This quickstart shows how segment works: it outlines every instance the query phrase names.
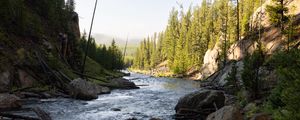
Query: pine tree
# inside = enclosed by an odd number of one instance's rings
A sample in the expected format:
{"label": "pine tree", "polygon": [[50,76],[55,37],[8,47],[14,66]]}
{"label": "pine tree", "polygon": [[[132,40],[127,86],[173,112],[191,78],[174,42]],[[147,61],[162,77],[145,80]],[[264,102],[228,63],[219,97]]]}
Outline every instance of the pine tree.
{"label": "pine tree", "polygon": [[67,0],[66,5],[67,10],[73,12],[75,9],[75,1],[73,0]]}
{"label": "pine tree", "polygon": [[178,15],[178,11],[176,11],[173,7],[173,9],[170,14],[169,22],[165,33],[165,39],[163,45],[163,53],[166,53],[167,58],[169,67],[171,67],[174,61],[175,51],[176,46],[176,42],[179,38],[179,24]]}

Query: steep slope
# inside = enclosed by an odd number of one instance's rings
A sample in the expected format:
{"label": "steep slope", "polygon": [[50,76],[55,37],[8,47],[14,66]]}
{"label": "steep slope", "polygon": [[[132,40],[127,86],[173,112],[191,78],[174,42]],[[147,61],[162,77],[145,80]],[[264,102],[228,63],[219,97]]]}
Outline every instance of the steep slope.
{"label": "steep slope", "polygon": [[[239,61],[243,59],[248,53],[252,54],[257,47],[257,41],[259,38],[259,33],[260,23],[261,18],[261,38],[259,41],[262,45],[266,54],[270,55],[274,53],[279,50],[286,49],[286,42],[287,38],[285,35],[282,39],[282,34],[279,28],[271,24],[270,19],[266,11],[266,6],[273,4],[272,0],[267,0],[261,7],[257,9],[253,15],[254,20],[250,24],[257,30],[244,36],[243,35],[241,40],[231,45],[227,53],[227,57],[228,61],[234,60]],[[216,44],[213,49],[207,51],[204,58],[204,62],[203,66],[198,74],[196,74],[193,78],[201,80],[208,77],[215,78],[210,75],[216,76],[214,75],[219,75],[218,79],[219,78],[224,78],[217,80],[223,81],[231,69],[230,68],[231,62],[225,66],[220,65],[219,60],[218,60],[222,50],[221,51],[220,45]],[[299,24],[300,18],[300,7],[299,0],[290,0],[284,4],[291,10],[287,13],[290,15],[295,15],[293,26],[297,29],[295,31],[296,35],[293,40],[291,45],[299,43],[300,39],[300,31],[299,27],[300,23]],[[239,68],[242,68],[243,64],[239,63]]]}
{"label": "steep slope", "polygon": [[17,93],[27,91],[33,92],[40,94],[45,91],[56,95],[69,94],[69,83],[80,76],[88,77],[91,82],[108,86],[112,86],[118,89],[118,85],[122,86],[121,82],[117,83],[113,83],[109,80],[116,78],[122,77],[124,74],[120,72],[104,69],[100,64],[89,58],[87,60],[85,68],[85,75],[79,75],[82,65],[83,52],[79,47],[80,33],[78,15],[74,11],[72,5],[67,4],[62,0],[49,1],[47,0],[28,0],[24,1],[14,0],[0,1],[0,17],[3,18],[0,22],[0,93],[8,93],[6,92]]}

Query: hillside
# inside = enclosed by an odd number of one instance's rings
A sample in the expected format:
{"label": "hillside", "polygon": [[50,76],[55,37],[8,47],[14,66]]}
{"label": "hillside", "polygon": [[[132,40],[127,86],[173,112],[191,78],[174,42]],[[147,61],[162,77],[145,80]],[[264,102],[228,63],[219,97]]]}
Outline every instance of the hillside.
{"label": "hillside", "polygon": [[[263,47],[264,51],[267,55],[271,55],[277,51],[285,49],[287,42],[288,36],[285,32],[284,35],[277,26],[271,23],[270,18],[266,10],[267,6],[271,6],[275,4],[270,0],[266,0],[262,5],[262,7],[259,6],[259,1],[255,1],[252,5],[245,1],[246,2],[240,3],[245,6],[243,13],[239,13],[248,15],[239,15],[243,17],[240,21],[240,36],[238,41],[236,41],[236,22],[236,17],[235,13],[227,13],[227,19],[222,17],[217,17],[215,21],[211,21],[208,17],[210,17],[208,13],[203,13],[203,11],[209,11],[214,10],[215,14],[226,15],[223,10],[223,12],[218,8],[226,7],[230,10],[236,10],[235,6],[222,6],[223,2],[219,1],[215,2],[210,6],[203,2],[202,7],[191,10],[186,13],[186,16],[178,16],[178,11],[172,11],[170,17],[168,28],[166,31],[158,36],[158,40],[152,37],[143,41],[135,56],[136,61],[132,69],[151,70],[151,73],[155,75],[164,76],[163,73],[168,72],[169,77],[171,72],[174,76],[184,76],[196,80],[201,80],[208,77],[223,67],[225,62],[236,60],[239,61],[243,59],[248,53],[253,53],[257,48],[258,42]],[[293,40],[289,41],[290,46],[296,45],[299,40],[299,13],[300,12],[298,2],[297,0],[290,0],[285,2],[288,12],[284,14],[293,18],[293,23],[288,23],[293,26]],[[188,31],[181,31],[183,32],[187,32],[187,34],[179,34],[179,36],[171,35],[167,32],[173,32],[172,29],[176,32],[182,32],[172,23],[176,23],[180,25],[185,24],[184,17],[190,17],[188,23],[191,26],[186,26]],[[194,27],[199,24],[193,22],[197,20],[200,21],[200,28]],[[255,9],[251,11],[247,11],[247,7],[254,7]],[[222,26],[217,24],[223,24],[227,20],[227,26]],[[207,28],[207,25],[214,24],[213,28]],[[207,31],[210,35],[209,35],[200,31]],[[209,16],[205,19],[207,22],[203,22],[205,16]],[[183,41],[183,45],[181,46],[181,38]],[[289,29],[287,25],[285,29]],[[210,30],[214,28],[214,32]],[[201,32],[193,32],[198,30]],[[223,29],[229,29],[226,31]],[[200,37],[194,37],[198,35]],[[196,14],[201,14],[197,16]]]}
{"label": "hillside", "polygon": [[[121,47],[124,46],[125,46],[126,42],[126,39],[122,38],[116,38],[112,36],[103,34],[95,34],[94,37],[96,39],[96,43],[99,44],[101,44],[110,45],[113,39],[116,41],[117,45]],[[140,41],[140,39],[130,38],[129,37],[128,44],[128,45],[133,46],[138,46],[138,45]]]}
{"label": "hillside", "polygon": [[[286,35],[282,36],[283,35],[279,28],[270,22],[270,19],[266,11],[266,6],[275,4],[271,0],[267,0],[262,6],[262,7],[257,9],[252,15],[254,18],[251,24],[254,29],[259,29],[259,19],[261,19],[261,39],[257,41],[259,36],[257,31],[249,34],[245,36],[243,36],[241,40],[237,42],[232,44],[229,48],[227,52],[227,60],[231,61],[233,60],[237,61],[241,61],[249,53],[253,53],[257,48],[258,41],[263,47],[264,51],[267,55],[271,55],[286,48],[287,43],[287,39],[288,39]],[[219,54],[221,54],[221,44],[216,44],[214,48],[207,51],[204,57],[203,65],[200,72],[193,77],[196,79],[203,79],[211,75],[221,68],[220,63],[217,59]],[[295,35],[294,33],[293,39],[290,44],[292,46],[298,44],[300,40],[300,30],[299,26],[300,14],[299,16],[300,10],[299,1],[295,0],[288,1],[286,5],[290,11],[286,14],[290,15],[294,15],[293,25],[295,30]]]}
{"label": "hillside", "polygon": [[[112,65],[115,60],[113,59],[107,64],[100,63],[95,57],[91,55],[91,49],[89,50],[83,73],[82,70],[84,51],[83,46],[86,46],[86,39],[81,39],[78,15],[75,11],[74,1],[70,0],[67,1],[61,0],[50,1],[46,0],[28,0],[24,1],[16,0],[0,1],[0,90],[0,112],[13,109],[21,109],[22,104],[26,104],[29,99],[35,98],[37,99],[63,97],[86,100],[96,99],[99,94],[109,93],[113,89],[128,89],[137,88],[134,83],[128,81],[122,78],[125,74],[118,70],[121,66],[117,69]],[[117,59],[116,55],[116,51],[120,51],[115,46],[111,46],[107,55]],[[31,108],[43,119],[50,119],[39,109]],[[1,116],[15,119],[20,117],[13,114],[3,115],[1,112]],[[98,51],[92,51],[99,55],[103,55]],[[124,65],[123,61],[120,64]],[[119,55],[120,59],[123,57]]]}

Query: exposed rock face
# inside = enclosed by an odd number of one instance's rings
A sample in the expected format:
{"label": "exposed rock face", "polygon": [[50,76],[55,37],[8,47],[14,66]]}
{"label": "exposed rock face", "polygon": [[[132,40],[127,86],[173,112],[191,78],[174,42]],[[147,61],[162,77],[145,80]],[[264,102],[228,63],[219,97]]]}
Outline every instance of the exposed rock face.
{"label": "exposed rock face", "polygon": [[226,66],[222,67],[224,68],[220,70],[215,73],[209,78],[206,80],[210,81],[211,86],[218,87],[224,87],[228,81],[226,79],[234,66],[236,67],[237,71],[236,77],[240,85],[242,83],[242,79],[241,76],[243,69],[244,65],[243,61],[239,61],[237,62],[231,62],[226,64]]}
{"label": "exposed rock face", "polygon": [[135,83],[129,81],[129,80],[122,78],[118,78],[114,79],[110,81],[112,85],[119,89],[137,89],[140,88],[136,86]]}
{"label": "exposed rock face", "polygon": [[0,94],[0,110],[8,110],[13,109],[20,108],[22,105],[20,101],[20,98],[14,95],[10,94]]}
{"label": "exposed rock face", "polygon": [[213,49],[206,50],[208,51],[205,53],[203,66],[202,67],[200,70],[200,73],[197,75],[197,79],[203,79],[208,77],[214,73],[218,70],[218,66],[219,62],[218,61],[220,52],[220,48],[218,44],[217,43]]}
{"label": "exposed rock face", "polygon": [[[268,5],[272,5],[275,3],[271,1],[273,0],[266,0],[266,2],[259,8],[255,11],[253,15],[252,14],[253,19],[250,23],[254,30],[255,29],[259,29],[260,25],[264,29],[263,32],[261,39],[262,44],[265,46],[265,49],[269,55],[273,53],[277,50],[283,48],[284,46],[285,41],[281,38],[282,34],[279,28],[276,28],[270,21],[270,19],[266,10],[266,9]],[[256,44],[253,39],[247,38],[245,38],[240,41],[232,45],[229,50],[227,54],[228,54],[228,59],[231,60],[239,60],[243,58],[247,54],[244,54],[248,52],[251,53],[255,50],[257,42]],[[289,10],[290,11],[286,14],[292,15],[290,14],[296,15],[296,19],[294,20],[295,22],[300,20],[300,15],[298,14],[300,11],[300,4],[299,0],[289,0],[285,2],[285,6],[287,6]],[[258,33],[254,33],[256,34],[251,36],[257,36]],[[298,34],[298,41],[300,40]],[[299,23],[294,23],[299,25],[300,23],[298,22]],[[260,20],[261,18],[261,22],[260,24]]]}
{"label": "exposed rock face", "polygon": [[206,120],[243,120],[243,117],[238,107],[232,106],[226,106],[213,113],[208,116]]}
{"label": "exposed rock face", "polygon": [[88,100],[96,99],[98,96],[98,94],[109,93],[110,91],[110,89],[106,87],[99,86],[90,82],[87,81],[80,78],[76,79],[71,82],[70,81],[69,87],[70,95],[75,98],[77,99]]}
{"label": "exposed rock face", "polygon": [[[236,60],[238,61],[243,59],[247,54],[248,53],[253,53],[257,48],[257,44],[259,44],[255,41],[258,39],[258,30],[260,27],[260,19],[262,20],[261,23],[261,27],[263,30],[261,35],[261,39],[260,41],[263,45],[267,54],[272,54],[278,50],[283,49],[285,46],[285,42],[287,42],[282,39],[282,34],[279,28],[275,27],[270,21],[270,19],[266,10],[266,6],[274,4],[271,0],[266,0],[266,1],[262,6],[262,7],[257,9],[252,16],[253,18],[251,22],[250,20],[251,27],[256,31],[255,33],[254,31],[252,35],[241,36],[241,40],[235,43],[230,46],[228,51],[227,52],[227,58],[229,61],[232,60]],[[208,77],[218,71],[218,61],[220,50],[220,46],[219,48],[217,43],[214,48],[210,50],[207,51],[204,58],[204,64],[196,78],[197,79],[203,79]],[[300,23],[300,14],[298,14],[300,11],[300,4],[299,0],[290,0],[285,2],[285,6],[286,6],[290,9],[288,13],[286,14],[292,15],[290,14],[296,15],[295,20],[295,25],[299,25]],[[295,37],[297,40],[294,41],[300,41],[300,34]],[[217,73],[220,74],[222,73]]]}
{"label": "exposed rock face", "polygon": [[5,92],[9,91],[8,90],[8,87],[10,82],[9,78],[10,74],[7,70],[7,72],[0,73],[0,93]]}
{"label": "exposed rock face", "polygon": [[223,107],[224,106],[225,98],[224,93],[220,91],[212,90],[202,90],[187,95],[180,99],[175,108],[176,112],[176,118],[179,119],[191,118],[204,119],[211,113],[216,111],[218,109]]}
{"label": "exposed rock face", "polygon": [[73,33],[75,33],[75,36],[76,40],[80,40],[80,35],[79,22],[79,18],[77,13],[75,12],[72,13],[72,18],[71,25],[70,26]]}

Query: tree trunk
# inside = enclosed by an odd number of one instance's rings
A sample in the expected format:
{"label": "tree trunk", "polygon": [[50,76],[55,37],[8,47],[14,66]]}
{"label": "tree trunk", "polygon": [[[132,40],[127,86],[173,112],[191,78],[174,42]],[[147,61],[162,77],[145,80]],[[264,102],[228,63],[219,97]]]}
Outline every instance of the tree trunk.
{"label": "tree trunk", "polygon": [[239,18],[239,14],[240,16],[239,11],[239,0],[237,0],[237,12],[236,10],[237,14],[237,29],[236,27],[237,33],[237,41],[241,40],[240,39],[240,30],[239,25],[240,27],[239,22],[240,24]]}

